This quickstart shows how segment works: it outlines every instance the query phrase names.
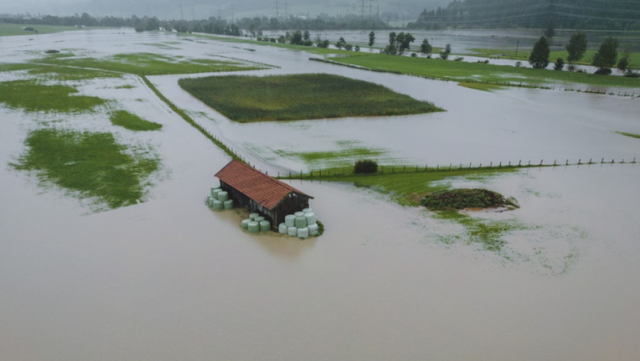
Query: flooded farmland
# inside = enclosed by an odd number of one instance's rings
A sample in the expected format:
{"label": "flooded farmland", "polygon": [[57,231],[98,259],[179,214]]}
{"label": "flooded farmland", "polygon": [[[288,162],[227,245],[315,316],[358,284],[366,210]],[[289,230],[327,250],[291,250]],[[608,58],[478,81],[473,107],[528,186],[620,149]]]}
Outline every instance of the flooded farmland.
{"label": "flooded farmland", "polygon": [[[129,30],[97,30],[30,37],[0,38],[4,63],[19,63],[44,58],[43,52],[53,47],[80,56],[100,57],[140,52],[234,61],[244,65],[263,64],[273,68],[233,73],[251,75],[330,73],[382,84],[395,91],[435,103],[447,112],[401,117],[358,118],[236,124],[189,95],[177,85],[178,78],[224,74],[159,75],[147,77],[164,96],[258,168],[272,172],[299,171],[352,162],[357,155],[310,161],[299,154],[357,148],[374,150],[383,164],[441,165],[479,163],[595,160],[598,164],[527,169],[483,179],[454,178],[446,180],[454,186],[485,187],[517,198],[522,208],[511,212],[468,212],[472,218],[517,222],[522,226],[504,233],[505,247],[497,253],[465,239],[463,227],[423,209],[399,206],[386,195],[348,184],[291,180],[293,186],[315,197],[310,206],[327,227],[324,236],[306,241],[275,235],[252,235],[239,229],[243,214],[236,211],[213,212],[202,204],[216,173],[230,158],[160,100],[136,75],[72,82],[82,95],[104,98],[108,105],[91,113],[69,114],[24,111],[0,104],[0,351],[3,360],[431,360],[635,360],[640,354],[640,288],[636,286],[640,272],[639,164],[627,163],[640,153],[640,141],[615,132],[640,133],[638,98],[533,89],[508,89],[485,93],[446,82],[346,68],[308,61],[313,55],[295,51],[163,34],[135,34]],[[24,152],[29,132],[43,126],[112,133],[118,142],[147,150],[160,160],[160,169],[151,176],[139,204],[112,210],[94,207],[92,202],[12,167]],[[109,109],[124,109],[163,126],[161,131],[137,134],[109,126]],[[23,71],[0,72],[2,83],[36,76]],[[599,164],[601,158],[615,159],[617,164]]]}

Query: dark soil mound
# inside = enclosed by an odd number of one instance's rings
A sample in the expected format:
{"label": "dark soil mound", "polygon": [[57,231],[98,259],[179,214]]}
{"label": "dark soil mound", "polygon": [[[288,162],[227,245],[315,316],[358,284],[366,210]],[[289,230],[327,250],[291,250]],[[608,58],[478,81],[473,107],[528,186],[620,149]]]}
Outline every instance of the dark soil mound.
{"label": "dark soil mound", "polygon": [[468,208],[485,208],[505,206],[509,206],[518,207],[517,203],[514,198],[507,199],[502,195],[498,193],[483,189],[457,189],[434,192],[427,195],[421,200],[421,204],[431,210],[463,209]]}

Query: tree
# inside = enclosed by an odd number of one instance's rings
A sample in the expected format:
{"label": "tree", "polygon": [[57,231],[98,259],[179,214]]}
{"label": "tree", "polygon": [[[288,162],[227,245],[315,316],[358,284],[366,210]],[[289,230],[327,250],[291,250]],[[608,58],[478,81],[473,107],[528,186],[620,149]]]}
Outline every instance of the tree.
{"label": "tree", "polygon": [[305,41],[309,41],[310,39],[310,34],[308,30],[305,30],[303,34],[303,40]]}
{"label": "tree", "polygon": [[420,52],[425,55],[431,54],[433,49],[433,48],[429,42],[428,39],[424,39],[421,45],[420,46]]}
{"label": "tree", "polygon": [[543,36],[535,43],[529,58],[529,62],[534,68],[543,69],[547,67],[549,63],[549,57],[550,53],[549,44],[546,37]]}
{"label": "tree", "polygon": [[444,60],[446,60],[451,52],[451,45],[449,44],[447,44],[445,48],[440,54],[440,58]]}
{"label": "tree", "polygon": [[296,30],[291,38],[290,43],[294,45],[302,45],[303,37],[302,32],[299,30]]}
{"label": "tree", "polygon": [[632,52],[631,47],[627,45],[624,49],[622,57],[619,60],[617,64],[617,68],[623,72],[628,70],[629,68],[629,58]]}
{"label": "tree", "polygon": [[369,47],[372,47],[375,43],[375,34],[372,30],[369,34],[369,44],[368,42]]}
{"label": "tree", "polygon": [[557,58],[556,62],[554,64],[554,70],[558,70],[558,71],[562,70],[564,66],[564,62],[562,58]]}
{"label": "tree", "polygon": [[578,32],[573,34],[570,39],[568,45],[567,43],[566,49],[569,54],[567,60],[570,64],[581,59],[586,51],[588,43],[586,36],[586,33],[582,32]]}
{"label": "tree", "polygon": [[555,23],[552,17],[551,19],[549,19],[547,28],[545,31],[544,36],[548,39],[552,39],[555,35]]}
{"label": "tree", "polygon": [[414,42],[415,38],[409,33],[402,33],[401,31],[401,33],[397,35],[396,41],[397,41],[398,54],[401,55],[403,54],[405,50],[409,50],[410,48],[410,43]]}
{"label": "tree", "polygon": [[607,37],[603,42],[598,50],[594,56],[593,60],[592,65],[599,67],[599,71],[612,67],[616,64],[617,56],[618,41],[617,38],[611,37]]}
{"label": "tree", "polygon": [[335,45],[338,49],[341,49],[347,45],[347,44],[344,38],[342,37],[340,37],[338,41]]}

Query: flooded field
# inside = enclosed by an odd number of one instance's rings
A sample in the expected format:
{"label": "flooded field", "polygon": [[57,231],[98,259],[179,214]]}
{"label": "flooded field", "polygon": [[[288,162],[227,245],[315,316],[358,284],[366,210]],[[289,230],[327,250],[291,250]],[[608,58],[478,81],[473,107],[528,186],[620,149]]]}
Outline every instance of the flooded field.
{"label": "flooded field", "polygon": [[[310,204],[327,229],[323,237],[304,241],[276,235],[251,235],[240,230],[239,221],[246,216],[237,211],[212,212],[202,203],[217,172],[230,158],[160,100],[137,75],[124,74],[120,77],[64,82],[78,88],[79,95],[100,97],[108,103],[91,113],[29,112],[0,104],[0,348],[3,360],[418,360],[635,360],[640,354],[640,288],[636,287],[640,270],[639,164],[605,164],[529,169],[482,179],[456,178],[445,180],[454,187],[481,186],[517,198],[522,208],[511,212],[467,212],[474,219],[517,222],[519,226],[504,233],[505,246],[497,253],[468,240],[464,227],[419,208],[401,207],[376,191],[339,183],[290,181],[297,188],[315,197]],[[640,140],[616,132],[639,134],[638,99],[550,90],[514,89],[485,92],[459,87],[455,83],[368,72],[309,61],[309,53],[162,34],[136,34],[128,30],[104,30],[0,39],[4,63],[20,63],[44,57],[43,51],[52,48],[95,57],[141,52],[269,65],[274,69],[232,72],[236,74],[276,74],[327,73],[374,82],[448,110],[443,113],[410,116],[235,124],[189,95],[176,84],[179,78],[229,74],[219,73],[150,76],[150,80],[167,98],[257,167],[270,172],[298,171],[354,161],[353,150],[370,151],[384,164],[441,164],[563,160],[632,159],[640,153]],[[55,186],[41,184],[34,175],[11,167],[25,151],[24,143],[31,131],[44,127],[110,132],[119,143],[147,150],[161,161],[138,204],[109,211]],[[163,126],[154,132],[134,132],[109,124],[110,110],[125,110]],[[36,76],[24,71],[0,72],[0,83]],[[345,150],[325,161],[300,154]]]}

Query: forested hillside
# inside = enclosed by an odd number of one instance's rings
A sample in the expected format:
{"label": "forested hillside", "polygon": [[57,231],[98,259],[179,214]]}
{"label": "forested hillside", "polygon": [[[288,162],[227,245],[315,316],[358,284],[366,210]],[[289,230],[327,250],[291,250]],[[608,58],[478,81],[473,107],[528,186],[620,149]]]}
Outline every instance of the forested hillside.
{"label": "forested hillside", "polygon": [[546,28],[551,20],[556,28],[602,30],[640,30],[640,0],[462,0],[455,0],[445,8],[439,8],[435,10],[424,10],[419,16],[416,22],[408,24],[411,28],[434,29],[446,27],[511,27]]}

